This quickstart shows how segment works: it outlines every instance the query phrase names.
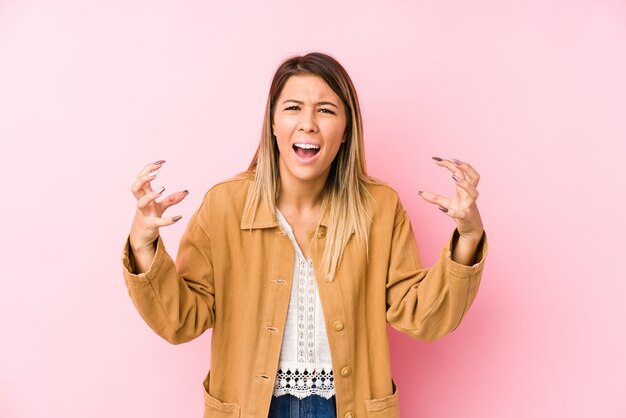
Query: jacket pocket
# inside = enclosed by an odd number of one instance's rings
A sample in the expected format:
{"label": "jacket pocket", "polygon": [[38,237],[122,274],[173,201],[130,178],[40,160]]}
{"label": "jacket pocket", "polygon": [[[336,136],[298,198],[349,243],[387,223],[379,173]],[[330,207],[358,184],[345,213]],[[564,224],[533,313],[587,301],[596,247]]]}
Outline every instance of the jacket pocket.
{"label": "jacket pocket", "polygon": [[204,418],[236,418],[240,417],[240,405],[236,403],[225,403],[214,397],[209,392],[210,371],[203,383],[205,405]]}
{"label": "jacket pocket", "polygon": [[400,418],[398,395],[398,390],[392,378],[392,383],[393,393],[387,397],[376,399],[365,400],[365,408],[367,417],[386,418]]}

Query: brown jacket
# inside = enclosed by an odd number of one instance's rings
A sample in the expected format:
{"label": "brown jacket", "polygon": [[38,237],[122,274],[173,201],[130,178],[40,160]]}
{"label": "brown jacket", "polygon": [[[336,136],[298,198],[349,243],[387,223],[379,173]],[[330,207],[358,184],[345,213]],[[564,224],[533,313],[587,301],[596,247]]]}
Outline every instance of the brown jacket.
{"label": "brown jacket", "polygon": [[[174,344],[190,341],[213,327],[211,365],[204,382],[205,417],[267,417],[273,391],[290,297],[294,257],[293,245],[267,206],[260,206],[254,221],[241,217],[252,176],[242,173],[211,188],[206,194],[201,205],[193,214],[181,239],[176,262],[168,255],[161,237],[157,238],[156,255],[148,271],[137,275],[128,237],[122,255],[124,279],[133,302],[142,317],[157,334]],[[338,417],[399,417],[398,390],[392,379],[386,323],[411,337],[427,340],[437,339],[457,328],[477,294],[487,251],[486,233],[477,252],[477,265],[465,266],[451,260],[451,249],[459,232],[454,230],[438,261],[430,269],[422,266],[409,218],[395,191],[387,185],[371,184],[368,189],[377,203],[371,211],[369,262],[366,261],[365,247],[351,237],[335,276],[323,277],[318,270],[325,245],[326,216],[322,218],[322,230],[314,237],[314,227],[308,231],[317,284],[324,315],[334,374]]]}

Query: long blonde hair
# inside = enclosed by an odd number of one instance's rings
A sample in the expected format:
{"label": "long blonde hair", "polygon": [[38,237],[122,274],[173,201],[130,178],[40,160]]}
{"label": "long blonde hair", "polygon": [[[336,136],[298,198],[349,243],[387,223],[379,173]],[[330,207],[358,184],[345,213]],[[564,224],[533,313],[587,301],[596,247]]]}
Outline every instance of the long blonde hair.
{"label": "long blonde hair", "polygon": [[[266,205],[274,212],[279,194],[280,178],[278,161],[279,151],[272,129],[272,123],[276,107],[276,103],[287,80],[294,75],[313,75],[321,77],[342,101],[346,110],[346,127],[344,135],[345,140],[331,165],[329,175],[323,190],[322,213],[328,210],[328,226],[326,247],[322,259],[322,271],[325,275],[334,274],[350,237],[353,232],[358,240],[365,243],[365,249],[369,248],[367,207],[371,198],[365,184],[378,182],[367,175],[364,152],[362,118],[355,88],[345,69],[332,57],[321,53],[314,52],[301,56],[295,56],[287,59],[278,67],[271,84],[267,100],[260,143],[247,171],[254,172],[253,186],[245,206],[253,209],[251,220],[255,216],[258,205],[263,198]],[[315,233],[320,226],[319,221]]]}

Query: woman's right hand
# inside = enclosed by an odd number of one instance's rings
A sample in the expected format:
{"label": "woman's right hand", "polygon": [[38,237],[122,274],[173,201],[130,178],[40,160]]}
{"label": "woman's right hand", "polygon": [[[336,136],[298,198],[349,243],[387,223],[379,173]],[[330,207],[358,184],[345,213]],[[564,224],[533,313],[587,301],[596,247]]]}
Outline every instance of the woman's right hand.
{"label": "woman's right hand", "polygon": [[140,252],[147,250],[150,252],[154,251],[154,242],[159,235],[159,227],[171,225],[175,223],[183,217],[181,216],[161,218],[164,211],[171,206],[177,204],[188,195],[188,190],[171,194],[161,201],[157,203],[156,199],[161,196],[165,188],[163,187],[153,192],[150,182],[156,177],[157,171],[165,161],[161,160],[154,163],[149,164],[142,169],[137,175],[137,179],[131,188],[132,194],[138,199],[137,207],[130,234],[130,244],[133,251]]}

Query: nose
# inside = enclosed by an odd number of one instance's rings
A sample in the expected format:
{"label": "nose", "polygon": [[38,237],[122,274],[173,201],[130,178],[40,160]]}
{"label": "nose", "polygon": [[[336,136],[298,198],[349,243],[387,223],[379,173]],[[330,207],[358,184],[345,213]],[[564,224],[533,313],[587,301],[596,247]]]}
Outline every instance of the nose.
{"label": "nose", "polygon": [[315,117],[315,110],[311,110],[305,110],[300,113],[299,126],[299,131],[310,132],[317,132],[317,125]]}

